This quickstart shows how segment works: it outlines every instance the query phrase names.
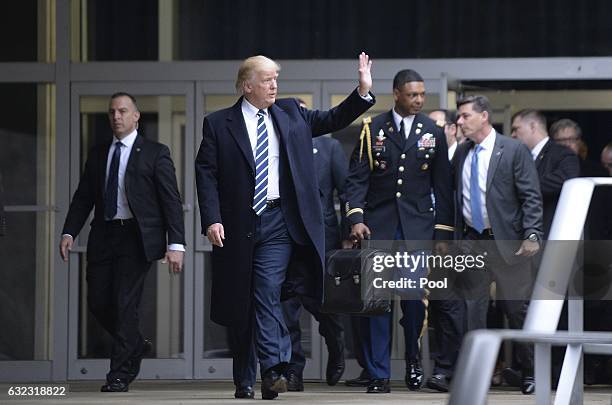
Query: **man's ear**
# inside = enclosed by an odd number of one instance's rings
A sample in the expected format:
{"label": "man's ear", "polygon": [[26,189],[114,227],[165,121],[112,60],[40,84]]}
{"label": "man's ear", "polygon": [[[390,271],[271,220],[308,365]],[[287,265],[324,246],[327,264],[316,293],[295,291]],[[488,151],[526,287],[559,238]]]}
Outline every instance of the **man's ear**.
{"label": "man's ear", "polygon": [[485,122],[489,122],[490,124],[489,115],[488,111],[483,111],[483,113],[482,111],[483,117],[485,121]]}
{"label": "man's ear", "polygon": [[243,84],[243,94],[250,94],[252,91],[252,86],[250,82],[249,81],[245,81]]}
{"label": "man's ear", "polygon": [[393,90],[393,97],[395,102],[397,102],[399,98],[399,90],[395,88]]}

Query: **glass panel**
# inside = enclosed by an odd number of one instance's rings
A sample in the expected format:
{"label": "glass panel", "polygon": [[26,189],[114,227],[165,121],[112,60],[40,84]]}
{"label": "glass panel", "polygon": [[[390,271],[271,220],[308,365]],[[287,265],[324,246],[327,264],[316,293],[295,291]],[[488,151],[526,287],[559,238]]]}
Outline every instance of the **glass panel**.
{"label": "glass panel", "polygon": [[[184,350],[183,345],[183,330],[184,316],[183,309],[184,286],[182,275],[168,275],[167,264],[155,262],[146,279],[140,307],[140,325],[143,335],[153,341],[154,350],[148,357],[161,358],[182,358]],[[185,137],[185,96],[136,96],[141,116],[139,122],[139,134],[149,139],[161,142],[169,146],[175,166],[180,194],[184,195],[184,176],[186,165],[183,156]],[[109,358],[110,348],[110,338],[87,309],[85,269],[86,265],[85,254],[81,254],[80,263],[79,301],[80,305],[78,358]],[[80,100],[81,135],[80,166],[83,170],[89,148],[100,142],[109,141],[112,135],[109,126],[107,111],[109,98],[105,96],[83,96]],[[85,247],[89,227],[85,225],[78,239],[79,245]]]}
{"label": "glass panel", "polygon": [[6,212],[9,236],[0,236],[0,257],[2,261],[2,281],[0,285],[0,321],[2,325],[0,336],[0,360],[48,360],[49,324],[49,294],[50,273],[49,258],[56,252],[55,248],[50,251],[50,229],[52,213],[47,212]]}
{"label": "glass panel", "polygon": [[[55,166],[53,133],[54,123],[54,85],[7,83],[0,85],[0,92],[3,96],[0,109],[0,180],[3,193],[0,202],[6,205],[6,236],[0,236],[0,252],[2,281],[0,285],[0,323],[4,329],[0,336],[0,360],[49,360],[49,339],[51,319],[50,308],[50,258],[57,252],[53,242],[53,229],[55,217],[52,209],[54,188],[52,170]],[[28,206],[39,206],[38,212],[28,211]]]}
{"label": "glass panel", "polygon": [[159,9],[157,1],[153,2],[149,0],[133,0],[129,1],[117,0],[107,0],[103,1],[87,0],[81,11],[82,21],[80,43],[87,45],[81,47],[81,61],[122,61],[145,60],[158,60],[159,48]]}
{"label": "glass panel", "polygon": [[9,6],[4,7],[0,16],[0,52],[0,62],[30,62],[34,61],[49,62],[54,62],[55,40],[55,2],[51,0],[20,0],[22,1],[11,2]]}
{"label": "glass panel", "polygon": [[9,206],[22,205],[49,205],[52,178],[50,168],[55,167],[51,160],[54,153],[52,139],[52,132],[54,128],[54,116],[53,112],[54,98],[54,86],[31,83],[1,83],[0,92],[3,96],[0,102],[0,167],[0,174],[3,178],[4,192],[4,203]]}

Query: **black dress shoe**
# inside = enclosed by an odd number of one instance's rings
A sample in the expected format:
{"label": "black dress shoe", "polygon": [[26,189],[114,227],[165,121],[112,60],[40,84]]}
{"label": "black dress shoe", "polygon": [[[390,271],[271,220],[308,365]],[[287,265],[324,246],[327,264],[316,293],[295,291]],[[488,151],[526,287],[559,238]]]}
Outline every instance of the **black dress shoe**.
{"label": "black dress shoe", "polygon": [[291,372],[288,372],[286,377],[287,381],[287,391],[294,392],[299,392],[304,391],[303,378],[299,375],[293,371],[289,371]]}
{"label": "black dress shoe", "polygon": [[128,392],[129,390],[129,384],[127,381],[120,379],[117,378],[110,381],[106,384],[101,387],[100,391],[103,392]]}
{"label": "black dress shoe", "polygon": [[369,384],[371,379],[365,370],[364,370],[360,373],[359,377],[353,379],[349,379],[345,381],[345,385],[349,387],[367,387]]}
{"label": "black dress shoe", "polygon": [[153,346],[151,341],[145,338],[143,341],[141,350],[138,356],[136,356],[130,359],[130,364],[128,372],[129,375],[128,382],[129,383],[136,379],[140,371],[142,359],[147,355],[152,352]]}
{"label": "black dress shoe", "polygon": [[262,378],[261,388],[262,398],[268,400],[276,398],[278,395],[278,393],[282,393],[287,391],[287,381],[285,377],[281,374],[277,372],[273,369],[269,369],[269,370],[265,372]]}
{"label": "black dress shoe", "polygon": [[422,369],[418,361],[413,363],[409,363],[406,370],[405,381],[407,387],[411,390],[416,390],[420,389],[423,383],[424,374]]}
{"label": "black dress shoe", "polygon": [[504,380],[509,386],[514,387],[520,387],[522,386],[522,382],[521,371],[509,367],[502,369],[502,376]]}
{"label": "black dress shoe", "polygon": [[326,381],[329,386],[335,386],[338,382],[342,376],[345,370],[345,361],[344,356],[345,355],[341,354],[333,360],[331,355],[327,362],[326,373]]}
{"label": "black dress shoe", "polygon": [[446,375],[442,374],[434,374],[427,380],[426,384],[427,388],[442,392],[449,392],[449,379]]}
{"label": "black dress shoe", "polygon": [[234,397],[238,399],[254,399],[254,391],[252,386],[248,386],[244,387],[237,387],[235,392]]}
{"label": "black dress shoe", "polygon": [[530,395],[534,393],[535,391],[535,382],[534,377],[530,376],[524,376],[522,379],[521,388],[521,392],[526,395]]}
{"label": "black dress shoe", "polygon": [[367,388],[367,393],[390,393],[390,389],[389,380],[387,379],[375,379],[371,380]]}

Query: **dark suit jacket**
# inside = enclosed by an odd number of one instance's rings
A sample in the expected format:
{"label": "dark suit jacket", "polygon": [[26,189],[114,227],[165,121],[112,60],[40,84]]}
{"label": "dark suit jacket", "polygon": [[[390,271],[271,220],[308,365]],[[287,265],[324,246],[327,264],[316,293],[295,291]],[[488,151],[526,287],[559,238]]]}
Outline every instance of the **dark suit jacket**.
{"label": "dark suit jacket", "polygon": [[[351,225],[362,222],[366,224],[372,233],[372,239],[381,240],[393,240],[400,222],[405,240],[414,240],[451,239],[453,220],[452,195],[452,182],[445,135],[441,128],[432,120],[424,114],[420,113],[415,116],[408,139],[398,133],[391,111],[375,116],[369,125],[371,136],[371,149],[374,166],[370,171],[366,145],[360,160],[360,140],[352,156],[346,188],[348,219]],[[435,209],[432,197],[432,191],[435,197]],[[423,143],[428,139],[429,144]]]}
{"label": "dark suit jacket", "polygon": [[537,157],[535,161],[538,174],[543,201],[543,227],[544,239],[547,239],[563,184],[565,181],[579,176],[580,169],[578,157],[568,148],[549,139]]}
{"label": "dark suit jacket", "polygon": [[[343,220],[340,228],[334,202],[334,190],[336,190],[341,203],[341,213],[344,212],[344,184],[348,169],[348,160],[339,141],[330,137],[318,137],[313,139],[313,158],[319,186],[325,229],[325,251],[339,248],[341,239],[348,239],[348,226]],[[343,219],[345,215],[340,215]]]}
{"label": "dark suit jacket", "polygon": [[[487,175],[486,204],[487,212],[498,250],[508,265],[524,260],[514,254],[524,239],[528,237],[531,233],[535,233],[542,237],[542,200],[536,168],[529,150],[525,145],[516,140],[497,133]],[[456,237],[460,240],[463,236],[464,225],[462,193],[463,189],[462,178],[463,167],[469,151],[475,144],[471,141],[467,141],[458,146],[454,159],[455,167],[454,176],[456,188]]]}
{"label": "dark suit jacket", "polygon": [[[196,160],[196,179],[203,234],[212,223],[222,223],[225,231],[224,248],[213,246],[212,265],[211,319],[216,323],[241,329],[248,325],[252,301],[251,286],[252,259],[256,218],[252,206],[255,176],[254,159],[241,109],[242,97],[234,106],[208,115],[203,121],[203,138]],[[280,99],[268,109],[280,142],[279,182],[282,213],[290,235],[295,242],[294,256],[311,262],[306,265],[314,279],[310,294],[320,296],[322,285],[322,273],[324,253],[324,231],[320,197],[312,156],[312,137],[322,135],[346,127],[374,103],[363,100],[355,91],[337,107],[327,111],[304,110],[294,99]]]}
{"label": "dark suit jacket", "polygon": [[[148,261],[156,260],[164,257],[168,244],[185,244],[183,212],[174,169],[169,150],[166,146],[146,139],[138,135],[133,145],[126,169],[125,186],[129,206],[137,222],[145,255]],[[69,234],[76,238],[93,207],[95,210],[88,242],[88,260],[95,260],[98,254],[96,246],[107,242],[103,240],[104,212],[104,205],[103,201],[108,153],[111,143],[95,146],[91,151],[77,189],[73,197],[63,230],[63,234]]]}

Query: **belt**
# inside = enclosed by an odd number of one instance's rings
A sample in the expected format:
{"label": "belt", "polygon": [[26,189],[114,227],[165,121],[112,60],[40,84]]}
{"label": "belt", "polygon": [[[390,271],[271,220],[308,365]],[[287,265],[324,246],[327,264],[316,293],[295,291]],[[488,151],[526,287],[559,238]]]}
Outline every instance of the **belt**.
{"label": "belt", "polygon": [[278,207],[280,207],[281,199],[279,198],[272,200],[267,200],[266,203],[266,208],[268,209],[272,209]]}
{"label": "belt", "polygon": [[106,221],[107,226],[108,225],[115,226],[126,226],[137,222],[135,220],[134,218],[131,218],[127,219],[117,219],[109,221]]}
{"label": "belt", "polygon": [[475,233],[482,236],[485,236],[493,238],[494,236],[492,229],[493,228],[487,228],[482,231],[482,233],[479,232],[475,229],[471,227],[466,225],[465,227],[465,231],[466,233],[469,232]]}

